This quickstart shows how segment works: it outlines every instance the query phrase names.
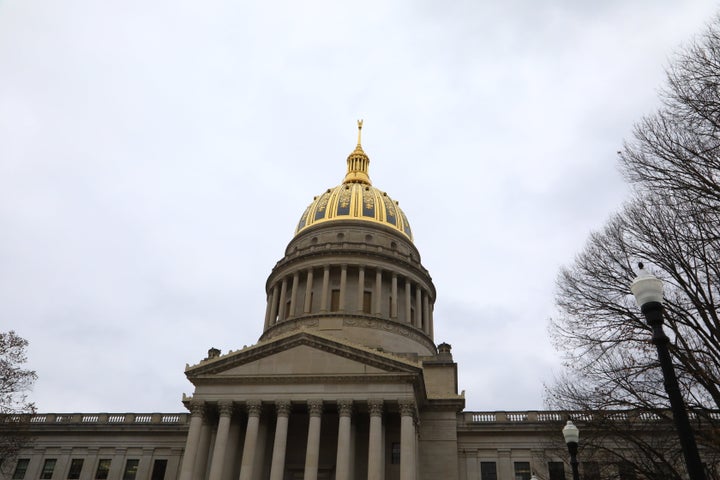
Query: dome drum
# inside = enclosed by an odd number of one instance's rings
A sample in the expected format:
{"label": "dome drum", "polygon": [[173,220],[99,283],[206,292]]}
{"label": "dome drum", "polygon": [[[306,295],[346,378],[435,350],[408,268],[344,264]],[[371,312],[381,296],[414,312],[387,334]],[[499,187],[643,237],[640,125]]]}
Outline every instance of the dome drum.
{"label": "dome drum", "polygon": [[[270,335],[274,336],[279,327],[283,332],[289,328],[321,328],[310,320],[320,318],[336,318],[332,334],[375,348],[404,353],[434,354],[427,351],[427,345],[432,345],[433,327],[432,311],[435,293],[432,284],[427,277],[414,275],[410,270],[393,268],[385,262],[360,262],[358,258],[348,257],[330,259],[324,256],[311,261],[301,262],[274,271],[269,280],[268,288],[265,330],[263,336]],[[360,331],[365,328],[374,328],[382,323],[385,336]],[[401,337],[400,341],[392,340],[391,330]]]}

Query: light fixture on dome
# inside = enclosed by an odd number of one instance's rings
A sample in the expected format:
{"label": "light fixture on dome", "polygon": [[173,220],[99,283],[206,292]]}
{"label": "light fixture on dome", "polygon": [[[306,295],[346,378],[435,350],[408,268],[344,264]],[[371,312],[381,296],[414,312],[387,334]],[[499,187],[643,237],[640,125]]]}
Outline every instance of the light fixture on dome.
{"label": "light fixture on dome", "polygon": [[572,470],[573,480],[579,480],[579,476],[577,456],[579,439],[579,429],[575,426],[571,420],[568,420],[562,431],[570,456],[570,462]]}
{"label": "light fixture on dome", "polygon": [[689,419],[679,387],[669,350],[669,339],[663,329],[664,316],[663,295],[663,285],[661,280],[644,270],[644,263],[638,263],[639,273],[632,283],[630,288],[648,324],[652,328],[653,334],[652,341],[656,347],[663,375],[665,389],[668,395],[675,423],[678,433],[690,480],[705,480],[705,474]]}

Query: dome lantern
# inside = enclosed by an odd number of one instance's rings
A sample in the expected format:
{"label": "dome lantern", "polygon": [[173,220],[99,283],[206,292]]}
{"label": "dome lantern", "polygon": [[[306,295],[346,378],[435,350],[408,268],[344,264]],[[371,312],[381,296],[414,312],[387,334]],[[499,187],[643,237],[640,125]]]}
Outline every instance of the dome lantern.
{"label": "dome lantern", "polygon": [[347,173],[343,181],[343,184],[352,183],[359,183],[371,185],[371,183],[368,172],[369,168],[369,158],[362,149],[361,142],[361,136],[363,120],[357,120],[358,130],[358,140],[356,148],[347,158]]}

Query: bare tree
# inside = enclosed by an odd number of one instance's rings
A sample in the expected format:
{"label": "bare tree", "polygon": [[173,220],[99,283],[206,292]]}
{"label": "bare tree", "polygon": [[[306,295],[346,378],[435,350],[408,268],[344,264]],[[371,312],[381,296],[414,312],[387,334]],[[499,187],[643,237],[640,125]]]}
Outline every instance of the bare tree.
{"label": "bare tree", "polygon": [[[686,403],[693,411],[697,440],[708,465],[720,461],[720,239],[720,17],[699,38],[683,51],[669,70],[661,109],[637,123],[632,140],[626,142],[620,156],[622,169],[635,191],[621,212],[612,217],[601,231],[591,235],[582,253],[559,274],[556,302],[559,314],[551,321],[550,335],[565,357],[566,373],[547,389],[548,403],[555,408],[596,411],[587,429],[594,434],[586,440],[651,478],[681,478],[683,470],[674,436],[644,435],[637,420],[655,421],[659,427],[671,418],[654,347],[649,342],[651,333],[629,291],[638,260],[651,265],[654,274],[665,281],[666,328],[671,339],[671,352]],[[618,420],[617,409],[636,412],[627,416],[627,423]],[[607,435],[623,440],[614,449]],[[709,472],[709,478],[720,478],[716,472]]]}
{"label": "bare tree", "polygon": [[35,413],[35,406],[28,401],[27,394],[36,378],[35,372],[25,368],[26,358],[26,349],[28,342],[13,331],[0,332],[0,468],[13,462],[7,461],[12,459],[20,448],[26,444],[30,439],[27,433],[28,413]]}

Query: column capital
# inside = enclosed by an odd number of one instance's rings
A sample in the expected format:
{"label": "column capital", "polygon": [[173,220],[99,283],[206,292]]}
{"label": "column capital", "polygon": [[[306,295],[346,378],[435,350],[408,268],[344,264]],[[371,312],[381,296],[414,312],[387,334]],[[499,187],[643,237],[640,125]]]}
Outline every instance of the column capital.
{"label": "column capital", "polygon": [[246,404],[246,409],[249,417],[259,417],[261,413],[262,407],[262,402],[259,400],[249,400]]}
{"label": "column capital", "polygon": [[218,402],[218,411],[220,416],[231,416],[234,408],[232,400],[222,400]]}
{"label": "column capital", "polygon": [[191,412],[191,416],[204,416],[205,412],[205,402],[202,400],[190,400],[188,408]]}
{"label": "column capital", "polygon": [[413,416],[414,418],[416,412],[416,408],[414,400],[399,400],[399,404],[401,416]]}
{"label": "column capital", "polygon": [[308,403],[308,408],[310,416],[321,416],[323,411],[323,401],[321,400],[309,400]]}
{"label": "column capital", "polygon": [[368,400],[368,408],[370,416],[382,416],[383,410],[383,400],[376,399]]}
{"label": "column capital", "polygon": [[279,417],[282,416],[287,417],[290,415],[291,407],[291,402],[287,400],[277,400],[275,403],[277,416]]}
{"label": "column capital", "polygon": [[353,405],[353,401],[348,399],[343,400],[338,400],[338,412],[340,417],[346,416],[348,417],[352,415]]}

